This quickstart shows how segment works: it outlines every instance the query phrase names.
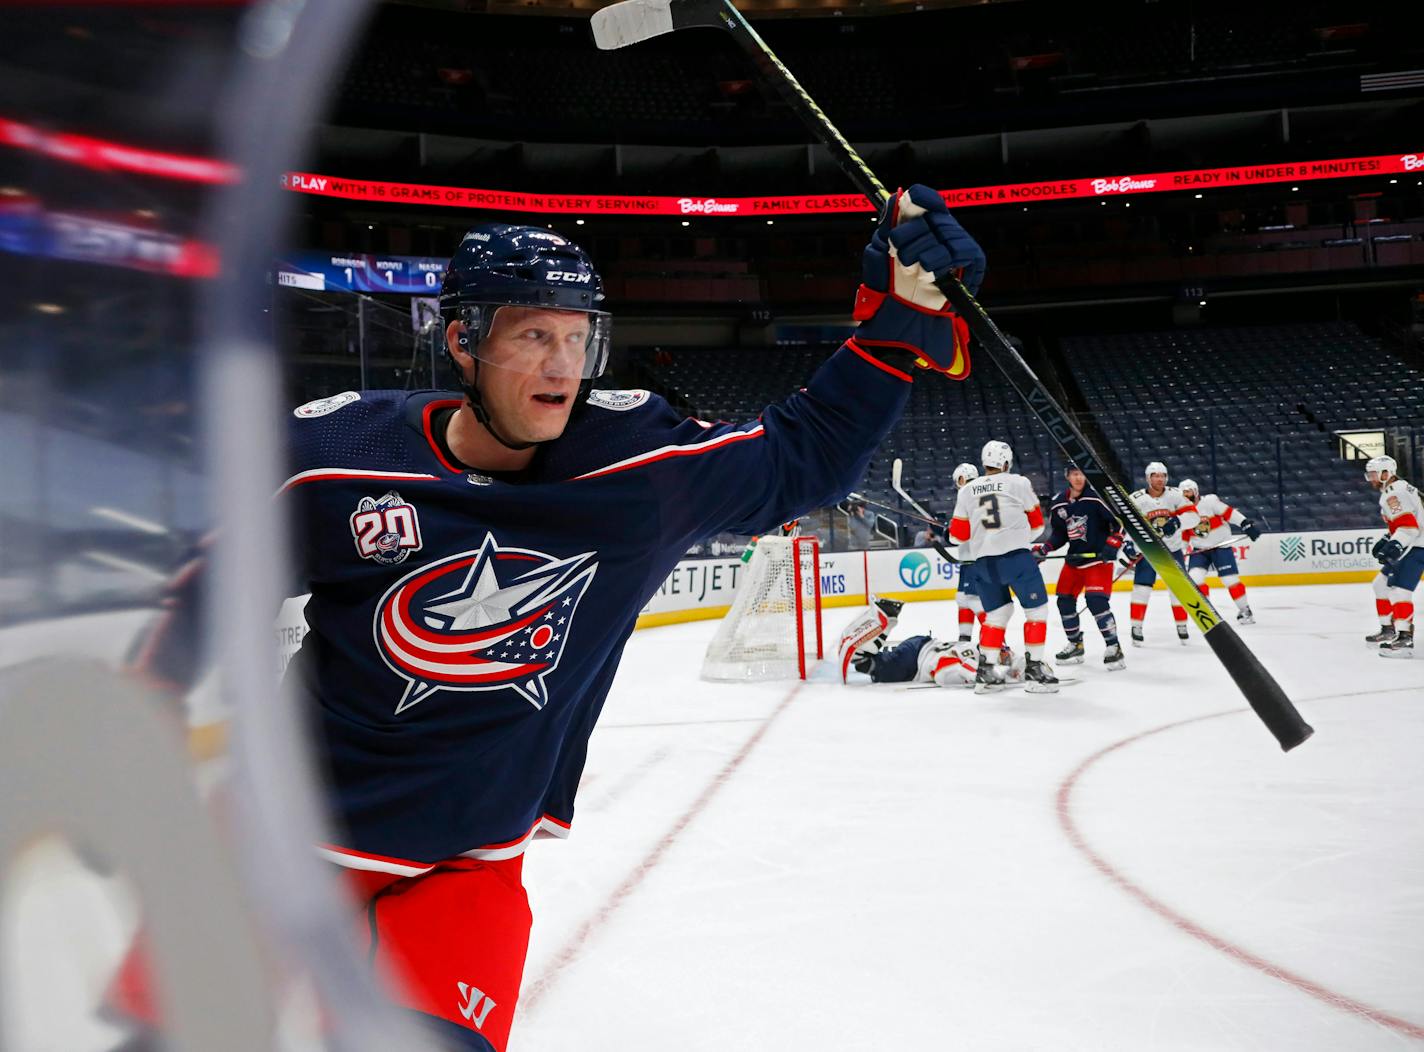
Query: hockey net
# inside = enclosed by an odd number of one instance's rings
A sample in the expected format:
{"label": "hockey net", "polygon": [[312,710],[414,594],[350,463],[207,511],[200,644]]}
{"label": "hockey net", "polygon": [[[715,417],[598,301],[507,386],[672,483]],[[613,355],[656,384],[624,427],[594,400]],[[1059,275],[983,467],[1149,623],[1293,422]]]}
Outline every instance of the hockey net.
{"label": "hockey net", "polygon": [[731,608],[708,647],[702,670],[703,679],[723,681],[748,681],[795,677],[805,678],[808,659],[815,660],[822,657],[821,600],[818,539],[812,536],[765,536],[758,539]]}

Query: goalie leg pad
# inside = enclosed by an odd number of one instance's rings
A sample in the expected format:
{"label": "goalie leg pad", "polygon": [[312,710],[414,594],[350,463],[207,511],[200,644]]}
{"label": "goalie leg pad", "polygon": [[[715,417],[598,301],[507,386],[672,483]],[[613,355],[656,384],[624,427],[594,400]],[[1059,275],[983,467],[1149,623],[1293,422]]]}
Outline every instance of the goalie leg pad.
{"label": "goalie leg pad", "polygon": [[893,626],[890,619],[877,603],[873,602],[871,606],[859,612],[841,632],[838,647],[838,655],[842,681],[846,682],[849,670],[855,655],[862,653],[876,654],[883,646],[889,631]]}

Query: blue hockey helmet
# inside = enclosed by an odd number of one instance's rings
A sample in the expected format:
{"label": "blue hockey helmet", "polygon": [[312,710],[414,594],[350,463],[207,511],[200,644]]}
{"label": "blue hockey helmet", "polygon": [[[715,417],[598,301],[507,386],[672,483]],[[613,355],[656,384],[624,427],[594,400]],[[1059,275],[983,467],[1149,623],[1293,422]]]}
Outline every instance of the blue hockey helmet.
{"label": "blue hockey helmet", "polygon": [[586,313],[590,321],[581,355],[539,361],[538,368],[570,376],[575,368],[583,381],[599,377],[607,366],[612,318],[602,307],[604,297],[601,279],[583,249],[560,235],[540,227],[488,222],[467,231],[448,266],[438,302],[446,324],[458,320],[466,325],[465,349],[481,362],[509,368],[508,360],[496,361],[481,355],[480,349],[502,307],[538,308]]}

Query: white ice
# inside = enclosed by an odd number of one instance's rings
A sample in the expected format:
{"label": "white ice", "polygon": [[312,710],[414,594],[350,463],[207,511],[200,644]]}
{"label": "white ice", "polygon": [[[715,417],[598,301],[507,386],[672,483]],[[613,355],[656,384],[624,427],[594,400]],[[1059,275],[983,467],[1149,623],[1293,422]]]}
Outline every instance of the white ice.
{"label": "white ice", "polygon": [[[1077,679],[1056,695],[839,685],[824,665],[807,684],[710,685],[696,678],[712,621],[635,632],[592,744],[571,839],[534,842],[525,866],[536,926],[509,1052],[807,1052],[850,1047],[908,1052],[1370,1050],[1419,1046],[1424,1036],[1424,660],[1382,661],[1362,644],[1374,621],[1368,585],[1254,588],[1255,625],[1240,630],[1318,731],[1294,753],[1281,753],[1197,635],[1178,645],[1164,595],[1154,595],[1144,648],[1130,648],[1125,672],[1100,667],[1101,642],[1087,623],[1088,663],[1058,670]],[[97,999],[133,919],[104,917],[104,887],[52,853],[35,863],[48,880],[12,882],[3,924],[9,1012],[0,1044],[26,1050],[101,1052],[115,1032],[78,1017]],[[951,603],[906,605],[897,635],[952,629]],[[88,941],[89,958],[67,962],[63,945]],[[853,613],[828,611],[828,636]]]}
{"label": "white ice", "polygon": [[[1381,660],[1362,643],[1375,619],[1368,585],[1255,588],[1250,597],[1259,623],[1239,630],[1318,730],[1311,742],[1283,755],[1198,636],[1179,646],[1163,594],[1154,595],[1144,648],[1130,648],[1125,672],[1100,667],[1101,642],[1087,623],[1088,663],[1058,670],[1079,679],[1053,696],[811,682],[721,686],[696,679],[711,622],[636,632],[594,738],[571,840],[535,843],[525,866],[536,926],[510,1052],[866,1048],[905,1050],[1364,1050],[1414,1047],[1424,1036],[1424,661]],[[907,604],[898,634],[952,631],[952,603]],[[1100,752],[1154,728],[1202,716],[1197,720]],[[1065,779],[1096,755],[1061,805]],[[831,630],[852,612],[828,611]]]}

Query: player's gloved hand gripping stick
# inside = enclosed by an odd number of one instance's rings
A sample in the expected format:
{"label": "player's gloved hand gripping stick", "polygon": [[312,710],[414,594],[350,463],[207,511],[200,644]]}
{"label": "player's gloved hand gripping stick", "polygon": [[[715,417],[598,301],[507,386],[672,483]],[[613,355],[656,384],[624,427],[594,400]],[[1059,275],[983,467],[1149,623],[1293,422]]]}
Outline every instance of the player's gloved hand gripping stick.
{"label": "player's gloved hand gripping stick", "polygon": [[[1134,506],[1126,489],[1116,480],[1086,438],[960,281],[951,274],[936,275],[936,285],[1004,376],[1126,526],[1127,532],[1176,598],[1187,609],[1222,664],[1284,750],[1296,747],[1313,733],[1273,677],[1176,564],[1165,545]],[[728,31],[766,79],[830,151],[853,183],[880,209],[892,196],[795,78],[728,0],[624,0],[596,12],[591,22],[598,47],[615,49],[675,30],[710,26]],[[914,251],[907,246],[897,246],[898,251]]]}

